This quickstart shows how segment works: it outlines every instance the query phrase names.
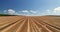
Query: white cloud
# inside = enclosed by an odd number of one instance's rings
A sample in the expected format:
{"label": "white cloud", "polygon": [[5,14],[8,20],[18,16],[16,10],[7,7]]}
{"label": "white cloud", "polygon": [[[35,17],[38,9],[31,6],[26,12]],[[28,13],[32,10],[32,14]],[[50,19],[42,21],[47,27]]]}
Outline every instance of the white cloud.
{"label": "white cloud", "polygon": [[25,10],[17,11],[16,13],[16,11],[12,9],[7,9],[9,10],[4,10],[3,12],[8,14],[15,15],[35,15],[37,12],[33,10]]}
{"label": "white cloud", "polygon": [[17,11],[16,13],[16,11],[12,9],[5,10],[2,12],[9,14],[21,15],[60,15],[60,7],[57,7],[53,9],[52,10],[48,9],[42,12],[31,10],[25,10]]}
{"label": "white cloud", "polygon": [[36,15],[60,15],[60,7],[57,7],[53,9],[52,10],[48,9],[42,12],[40,12],[32,10],[25,10],[17,11],[16,13],[16,11],[12,9],[5,10],[2,12],[9,14],[10,14],[14,15],[12,14],[17,15],[26,15],[30,16],[33,15],[31,16]]}
{"label": "white cloud", "polygon": [[60,15],[60,7],[57,7],[51,10],[48,9],[42,14],[47,15]]}
{"label": "white cloud", "polygon": [[30,12],[27,10],[22,10],[22,12],[26,13]]}
{"label": "white cloud", "polygon": [[[23,13],[38,13],[36,11],[32,10],[22,10]],[[20,10],[20,12],[21,12],[21,11]]]}
{"label": "white cloud", "polygon": [[53,10],[57,11],[60,11],[60,7],[58,7]]}
{"label": "white cloud", "polygon": [[34,13],[38,13],[36,11],[30,10],[30,12],[36,14]]}
{"label": "white cloud", "polygon": [[19,12],[23,12],[23,15],[35,15],[37,12],[33,10],[23,10]]}
{"label": "white cloud", "polygon": [[53,12],[56,13],[60,13],[60,7],[56,7],[58,8],[55,8]]}
{"label": "white cloud", "polygon": [[10,14],[14,14],[15,12],[16,11],[12,9],[8,9],[7,13]]}

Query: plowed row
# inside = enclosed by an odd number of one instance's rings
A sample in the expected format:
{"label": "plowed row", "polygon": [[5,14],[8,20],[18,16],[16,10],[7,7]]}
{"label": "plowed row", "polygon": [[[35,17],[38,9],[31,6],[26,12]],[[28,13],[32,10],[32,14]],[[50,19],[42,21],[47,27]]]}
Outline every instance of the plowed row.
{"label": "plowed row", "polygon": [[[58,17],[54,17],[42,16],[3,16],[5,17],[0,17],[0,32],[60,32],[60,26],[58,18],[59,20],[60,18]],[[56,22],[56,23],[55,24],[55,22]]]}

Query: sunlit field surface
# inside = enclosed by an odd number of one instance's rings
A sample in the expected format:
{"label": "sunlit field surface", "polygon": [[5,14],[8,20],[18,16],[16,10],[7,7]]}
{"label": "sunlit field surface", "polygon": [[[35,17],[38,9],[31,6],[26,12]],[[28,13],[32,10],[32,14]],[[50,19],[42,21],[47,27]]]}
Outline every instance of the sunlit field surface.
{"label": "sunlit field surface", "polygon": [[60,32],[60,17],[52,16],[0,16],[0,32]]}

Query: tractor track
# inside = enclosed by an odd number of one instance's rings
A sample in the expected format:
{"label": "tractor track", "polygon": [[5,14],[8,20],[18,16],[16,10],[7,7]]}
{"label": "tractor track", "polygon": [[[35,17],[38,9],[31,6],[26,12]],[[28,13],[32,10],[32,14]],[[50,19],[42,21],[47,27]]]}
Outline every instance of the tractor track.
{"label": "tractor track", "polygon": [[[35,17],[30,16],[32,17],[28,16],[20,16],[22,17],[18,16],[18,19],[12,22],[12,21],[10,22],[12,23],[6,22],[10,24],[5,24],[5,27],[3,24],[0,28],[0,32],[60,32],[60,28],[54,26],[45,22],[47,20],[42,19],[44,18],[38,17],[33,16]],[[7,16],[6,20],[8,18]],[[11,17],[13,18],[12,15]],[[15,15],[14,17],[16,18]],[[2,21],[1,23],[3,23]],[[0,23],[0,25],[1,25],[1,24]]]}

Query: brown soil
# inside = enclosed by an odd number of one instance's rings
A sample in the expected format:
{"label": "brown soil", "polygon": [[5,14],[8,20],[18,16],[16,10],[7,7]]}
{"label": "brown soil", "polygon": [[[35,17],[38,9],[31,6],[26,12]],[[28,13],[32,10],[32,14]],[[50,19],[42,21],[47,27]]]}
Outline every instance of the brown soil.
{"label": "brown soil", "polygon": [[47,16],[2,16],[4,17],[0,17],[0,32],[60,32],[60,17]]}

